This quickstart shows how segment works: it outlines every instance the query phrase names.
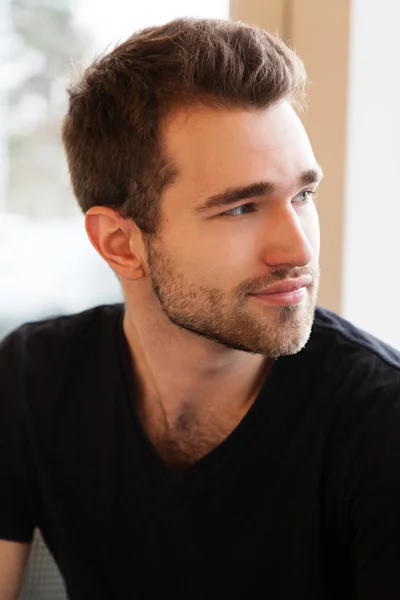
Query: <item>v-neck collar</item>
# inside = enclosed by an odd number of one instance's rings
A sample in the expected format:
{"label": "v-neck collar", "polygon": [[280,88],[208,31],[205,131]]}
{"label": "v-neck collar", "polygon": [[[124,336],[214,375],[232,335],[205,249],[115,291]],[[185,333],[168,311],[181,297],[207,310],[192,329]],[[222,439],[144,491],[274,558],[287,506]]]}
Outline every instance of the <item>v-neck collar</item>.
{"label": "v-neck collar", "polygon": [[251,438],[254,431],[273,411],[274,404],[274,396],[279,387],[281,382],[285,380],[284,374],[287,367],[287,356],[275,360],[261,389],[253,403],[240,421],[224,440],[209,452],[182,472],[175,471],[165,463],[145,432],[140,422],[135,406],[135,401],[131,379],[132,368],[131,359],[128,343],[123,330],[123,318],[124,314],[123,309],[117,323],[117,349],[125,398],[128,403],[134,426],[149,454],[160,472],[169,482],[173,486],[180,486],[186,483],[193,482],[209,471],[214,464],[224,460],[235,451],[235,447],[240,450],[247,438]]}

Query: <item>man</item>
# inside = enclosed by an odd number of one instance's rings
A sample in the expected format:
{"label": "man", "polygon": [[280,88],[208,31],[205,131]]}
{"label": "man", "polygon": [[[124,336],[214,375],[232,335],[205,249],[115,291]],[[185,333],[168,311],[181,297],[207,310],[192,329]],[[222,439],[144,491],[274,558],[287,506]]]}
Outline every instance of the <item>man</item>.
{"label": "man", "polygon": [[265,32],[240,23],[183,19],[140,32],[94,63],[72,89],[63,134],[74,191],[85,215],[89,239],[121,280],[125,306],[101,306],[76,315],[23,326],[4,341],[0,353],[0,556],[1,600],[15,599],[33,528],[39,527],[63,574],[71,600],[173,597],[177,599],[272,598],[391,600],[400,598],[400,354],[330,312],[316,307],[319,273],[319,228],[314,196],[322,175],[297,112],[304,98],[305,76],[301,61],[282,42]]}

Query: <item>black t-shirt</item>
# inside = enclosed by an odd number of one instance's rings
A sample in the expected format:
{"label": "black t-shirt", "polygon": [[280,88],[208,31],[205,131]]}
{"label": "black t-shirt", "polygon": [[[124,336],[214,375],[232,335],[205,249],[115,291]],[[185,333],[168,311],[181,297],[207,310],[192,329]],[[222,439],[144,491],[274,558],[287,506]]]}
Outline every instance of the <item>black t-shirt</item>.
{"label": "black t-shirt", "polygon": [[218,599],[319,600],[326,599],[399,600],[400,596],[400,354],[327,310],[317,309],[310,341],[299,354],[277,359],[258,397],[237,428],[220,445],[182,474],[175,473],[162,462],[138,423],[130,386],[130,357],[122,328],[123,306],[102,306],[76,315],[25,325],[10,335],[0,346],[0,539],[30,541],[34,527],[39,527],[64,576],[70,600],[110,600],[172,598],[176,600]]}

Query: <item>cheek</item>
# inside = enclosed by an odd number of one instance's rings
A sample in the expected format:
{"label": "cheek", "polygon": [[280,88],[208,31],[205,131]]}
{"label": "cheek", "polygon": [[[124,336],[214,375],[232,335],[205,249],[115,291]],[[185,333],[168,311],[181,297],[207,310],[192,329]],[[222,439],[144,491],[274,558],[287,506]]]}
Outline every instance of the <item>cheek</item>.
{"label": "cheek", "polygon": [[218,228],[207,222],[208,227],[203,227],[199,225],[191,230],[187,229],[184,235],[175,235],[169,239],[167,245],[169,254],[177,269],[191,282],[200,282],[204,285],[221,288],[231,288],[238,280],[247,278],[256,254],[257,240],[257,234],[245,228],[223,227],[219,224]]}

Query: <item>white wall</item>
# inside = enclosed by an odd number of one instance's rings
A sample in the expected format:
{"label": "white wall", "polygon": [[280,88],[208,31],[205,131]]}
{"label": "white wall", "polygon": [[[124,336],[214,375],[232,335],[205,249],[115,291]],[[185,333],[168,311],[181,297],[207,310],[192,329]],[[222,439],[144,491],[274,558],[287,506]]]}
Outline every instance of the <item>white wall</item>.
{"label": "white wall", "polygon": [[342,314],[353,322],[395,346],[400,348],[400,174],[400,3],[392,0],[352,0],[350,35],[350,56],[345,193],[345,223],[343,271]]}

